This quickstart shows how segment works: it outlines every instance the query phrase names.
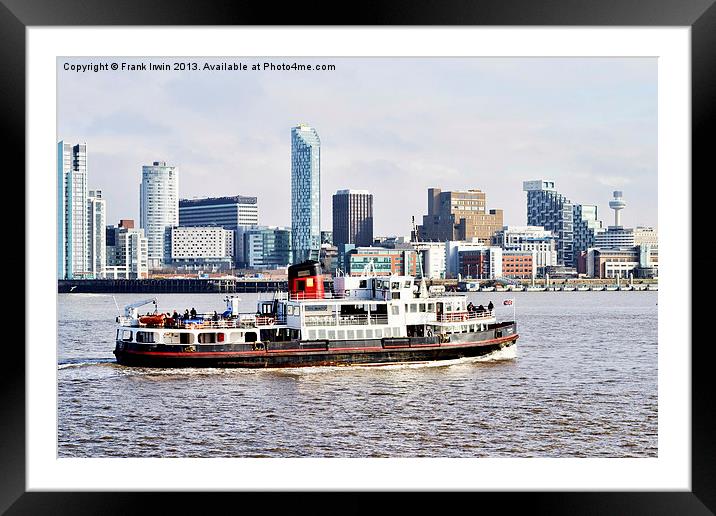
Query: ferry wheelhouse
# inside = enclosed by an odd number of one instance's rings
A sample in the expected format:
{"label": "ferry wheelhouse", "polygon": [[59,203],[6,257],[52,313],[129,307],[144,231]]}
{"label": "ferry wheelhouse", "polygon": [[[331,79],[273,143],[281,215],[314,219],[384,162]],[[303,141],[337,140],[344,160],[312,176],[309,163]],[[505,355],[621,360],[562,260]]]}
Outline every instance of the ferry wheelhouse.
{"label": "ferry wheelhouse", "polygon": [[[237,296],[226,296],[226,309],[221,315],[199,314],[190,318],[168,316],[159,312],[154,299],[128,305],[123,316],[117,318],[115,355],[119,364],[150,367],[286,367],[337,365],[371,365],[456,359],[484,355],[515,344],[518,337],[515,321],[497,322],[494,311],[469,311],[467,297],[459,293],[431,292],[411,276],[336,276],[332,292],[325,292],[319,262],[309,261],[289,267],[289,293],[275,293],[273,299],[259,300],[256,313],[241,313]],[[140,317],[139,307],[154,302],[155,312]]]}

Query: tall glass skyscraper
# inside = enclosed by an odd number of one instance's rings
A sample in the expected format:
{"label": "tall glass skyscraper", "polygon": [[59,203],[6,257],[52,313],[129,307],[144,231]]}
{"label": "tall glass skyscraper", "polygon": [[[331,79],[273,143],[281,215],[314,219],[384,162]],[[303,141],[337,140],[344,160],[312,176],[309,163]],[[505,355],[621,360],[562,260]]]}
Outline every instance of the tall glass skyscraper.
{"label": "tall glass skyscraper", "polygon": [[178,172],[174,166],[167,166],[166,162],[155,162],[151,165],[142,166],[142,182],[140,188],[140,227],[144,230],[148,244],[148,262],[149,268],[158,268],[171,260],[171,227],[179,225]]}
{"label": "tall glass skyscraper", "polygon": [[291,129],[291,202],[292,224],[292,263],[299,263],[306,260],[319,260],[321,239],[320,230],[320,139],[315,129],[309,126],[301,124]]}
{"label": "tall glass skyscraper", "polygon": [[87,153],[86,144],[72,145],[60,140],[57,145],[57,186],[58,204],[57,275],[59,279],[72,279],[88,277],[91,275],[89,264],[87,203],[88,195],[87,172]]}

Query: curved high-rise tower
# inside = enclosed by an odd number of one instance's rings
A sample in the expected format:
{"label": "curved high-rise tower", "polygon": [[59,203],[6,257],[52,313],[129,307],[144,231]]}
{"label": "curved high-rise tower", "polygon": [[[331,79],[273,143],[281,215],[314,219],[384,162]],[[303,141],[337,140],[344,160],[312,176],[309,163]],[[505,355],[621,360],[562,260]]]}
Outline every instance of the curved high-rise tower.
{"label": "curved high-rise tower", "polygon": [[308,125],[301,124],[291,129],[291,205],[292,227],[292,263],[299,263],[306,260],[319,260],[320,246],[321,242],[320,233],[320,141],[317,131]]}

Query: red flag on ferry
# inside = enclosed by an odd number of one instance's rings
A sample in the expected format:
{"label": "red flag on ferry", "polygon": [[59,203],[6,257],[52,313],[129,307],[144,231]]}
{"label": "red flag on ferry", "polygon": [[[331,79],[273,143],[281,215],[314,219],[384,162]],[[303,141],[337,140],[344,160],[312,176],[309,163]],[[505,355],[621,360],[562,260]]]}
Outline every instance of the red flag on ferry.
{"label": "red flag on ferry", "polygon": [[504,300],[503,304],[506,305],[511,305],[513,304],[513,300],[511,299],[506,299],[508,300]]}

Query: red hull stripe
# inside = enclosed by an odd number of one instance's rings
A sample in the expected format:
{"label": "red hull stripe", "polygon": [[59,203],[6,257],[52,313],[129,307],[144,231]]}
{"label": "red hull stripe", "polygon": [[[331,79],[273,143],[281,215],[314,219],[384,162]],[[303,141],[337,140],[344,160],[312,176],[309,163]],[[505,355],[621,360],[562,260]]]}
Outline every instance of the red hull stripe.
{"label": "red hull stripe", "polygon": [[[389,349],[412,349],[408,346],[402,347],[378,347],[345,348],[317,349],[309,350],[296,348],[287,350],[271,350],[267,351],[263,350],[239,352],[224,351],[212,352],[173,352],[151,351],[124,350],[121,352],[130,354],[175,357],[184,357],[188,356],[197,357],[224,356],[242,356],[263,355],[288,352],[292,353],[301,352],[314,353],[317,351],[329,352],[356,351],[371,351]],[[438,346],[443,349],[450,349],[462,347],[473,346],[477,344],[484,345],[498,343],[517,339],[518,334],[508,336],[475,343],[463,343]],[[418,345],[411,347],[439,347],[436,345]]]}

